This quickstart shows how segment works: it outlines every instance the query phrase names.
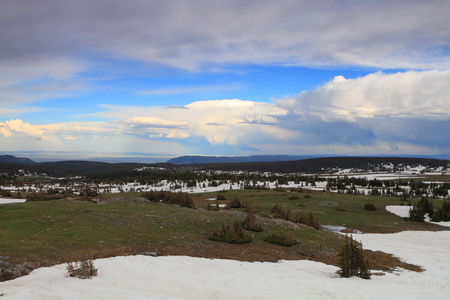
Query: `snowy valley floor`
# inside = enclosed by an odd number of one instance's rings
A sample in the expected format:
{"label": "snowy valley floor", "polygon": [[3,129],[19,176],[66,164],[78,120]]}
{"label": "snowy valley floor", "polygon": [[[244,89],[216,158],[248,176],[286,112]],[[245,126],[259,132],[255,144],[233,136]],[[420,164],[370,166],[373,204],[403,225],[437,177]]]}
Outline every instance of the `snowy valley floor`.
{"label": "snowy valley floor", "polygon": [[[278,263],[252,263],[229,260],[196,258],[183,256],[154,257],[142,256],[119,257],[95,260],[95,265],[99,271],[98,276],[88,280],[67,277],[65,264],[52,267],[35,269],[30,275],[10,281],[0,283],[0,299],[168,299],[384,299],[448,299],[450,292],[450,231],[407,231],[393,234],[353,234],[354,239],[362,242],[365,249],[377,250],[393,254],[407,262],[421,266],[426,270],[420,273],[400,269],[382,276],[372,276],[371,281],[355,278],[342,279],[335,273],[339,268],[321,263],[309,261],[282,261]],[[387,207],[392,212],[403,214],[406,207]]]}

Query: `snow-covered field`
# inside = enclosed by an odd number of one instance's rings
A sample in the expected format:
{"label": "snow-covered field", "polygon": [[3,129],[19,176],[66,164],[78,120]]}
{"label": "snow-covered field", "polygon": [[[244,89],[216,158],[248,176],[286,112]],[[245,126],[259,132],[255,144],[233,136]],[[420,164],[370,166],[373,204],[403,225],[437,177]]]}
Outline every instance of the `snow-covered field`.
{"label": "snow-covered field", "polygon": [[[362,241],[366,249],[378,250],[393,254],[407,262],[421,266],[426,270],[420,273],[399,269],[381,276],[372,276],[371,280],[356,278],[339,278],[336,267],[312,261],[282,261],[278,263],[243,262],[230,260],[196,258],[183,256],[160,257],[138,256],[119,257],[95,260],[95,265],[99,271],[98,276],[88,280],[67,277],[65,265],[37,269],[27,276],[0,284],[1,299],[164,299],[399,299],[448,299],[450,292],[450,260],[448,256],[450,252],[450,231],[427,232],[423,231],[408,231],[394,234],[353,234],[354,239]],[[390,211],[398,212],[406,207],[389,207]]]}

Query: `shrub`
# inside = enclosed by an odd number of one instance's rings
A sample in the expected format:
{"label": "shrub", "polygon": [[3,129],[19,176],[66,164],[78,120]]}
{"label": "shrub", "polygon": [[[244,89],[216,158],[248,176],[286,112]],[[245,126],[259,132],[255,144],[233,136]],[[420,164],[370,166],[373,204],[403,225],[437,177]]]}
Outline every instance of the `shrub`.
{"label": "shrub", "polygon": [[292,219],[291,212],[289,207],[287,207],[286,212],[285,212],[280,204],[275,204],[271,209],[271,213],[274,213],[276,218],[286,219],[284,220],[292,221]]}
{"label": "shrub", "polygon": [[217,200],[226,200],[225,196],[223,194],[219,194],[216,199]]}
{"label": "shrub", "polygon": [[215,241],[230,243],[235,244],[242,244],[251,242],[252,238],[248,234],[242,226],[240,222],[236,220],[231,228],[229,224],[225,225],[224,223],[221,228],[216,228],[213,232],[209,239]]}
{"label": "shrub", "polygon": [[231,201],[229,202],[228,206],[231,208],[241,208],[242,204],[241,206],[241,203],[237,197],[236,197]]}
{"label": "shrub", "polygon": [[216,204],[212,204],[208,203],[207,208],[208,211],[219,211],[219,206]]}
{"label": "shrub", "polygon": [[255,205],[250,201],[243,200],[242,207],[245,208],[246,212],[249,213],[257,213],[259,211],[259,207],[256,205]]}
{"label": "shrub", "polygon": [[8,190],[2,190],[0,187],[0,195],[3,197],[12,197],[12,193]]}
{"label": "shrub", "polygon": [[279,234],[272,234],[263,239],[265,240],[264,241],[288,247],[292,246],[296,244],[296,242],[292,234],[283,234],[285,235]]}
{"label": "shrub", "polygon": [[306,198],[311,198],[313,197],[309,194],[307,194],[303,197]]}
{"label": "shrub", "polygon": [[368,203],[364,205],[364,209],[368,211],[376,211],[377,209],[374,204],[370,203]]}
{"label": "shrub", "polygon": [[88,259],[85,252],[83,249],[80,262],[72,262],[71,258],[67,263],[67,267],[68,273],[70,277],[77,277],[81,279],[88,279],[92,277],[97,275],[98,270],[94,266],[93,260],[93,256],[92,251]]}
{"label": "shrub", "polygon": [[320,224],[318,219],[314,213],[310,211],[309,214],[297,214],[295,220],[294,218],[294,222],[299,223],[312,227],[316,229],[320,229]]}
{"label": "shrub", "polygon": [[249,212],[247,215],[246,219],[243,221],[242,226],[246,229],[252,231],[259,232],[263,231],[263,229],[261,224],[262,223],[258,221],[254,213],[253,212]]}
{"label": "shrub", "polygon": [[292,195],[287,199],[292,200],[298,200],[299,199],[298,195],[294,195],[296,194]]}
{"label": "shrub", "polygon": [[29,193],[26,197],[26,201],[41,201],[58,200],[64,198],[64,195],[60,194],[56,194],[50,195],[46,193],[42,192],[31,192],[33,193]]}
{"label": "shrub", "polygon": [[195,206],[192,199],[189,195],[188,193],[180,192],[158,191],[150,191],[142,194],[142,197],[144,197],[153,202],[160,202],[168,204],[174,204],[186,207],[195,209]]}

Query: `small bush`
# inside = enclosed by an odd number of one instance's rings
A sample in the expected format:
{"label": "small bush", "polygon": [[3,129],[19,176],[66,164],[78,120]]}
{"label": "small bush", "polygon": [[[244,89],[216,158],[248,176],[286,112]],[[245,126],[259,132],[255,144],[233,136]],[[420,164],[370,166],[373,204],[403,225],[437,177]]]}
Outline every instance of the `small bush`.
{"label": "small bush", "polygon": [[229,202],[228,206],[231,208],[241,208],[242,204],[241,206],[241,203],[237,197],[236,197],[231,201]]}
{"label": "small bush", "polygon": [[303,197],[306,198],[311,198],[313,197],[309,194],[307,194]]}
{"label": "small bush", "polygon": [[2,190],[0,187],[0,195],[3,197],[12,197],[12,193],[8,190]]}
{"label": "small bush", "polygon": [[316,215],[311,211],[310,210],[309,214],[297,214],[294,220],[293,221],[297,223],[299,223],[312,227],[316,229],[320,229],[321,227],[318,219]]}
{"label": "small bush", "polygon": [[264,241],[288,247],[292,246],[296,244],[296,242],[292,234],[283,234],[285,235],[277,234],[272,234],[263,239],[265,240]]}
{"label": "small bush", "polygon": [[211,236],[208,236],[210,240],[228,243],[237,244],[242,244],[251,242],[252,238],[248,234],[242,226],[240,222],[236,220],[231,228],[227,223],[227,225],[223,224],[221,228],[216,228],[213,232]]}
{"label": "small bush", "polygon": [[335,211],[343,212],[347,212],[349,210],[342,208],[338,208],[340,207],[336,208],[335,207]]}
{"label": "small bush", "polygon": [[173,204],[186,207],[195,209],[195,206],[193,201],[189,194],[184,192],[180,192],[158,191],[150,191],[142,194],[142,197],[144,197],[153,202],[160,202],[168,204]]}
{"label": "small bush", "polygon": [[285,212],[280,204],[275,204],[271,209],[271,213],[274,213],[274,217],[284,219],[289,221],[293,221],[292,220],[291,212],[289,207],[288,206]]}
{"label": "small bush", "polygon": [[368,203],[364,205],[364,209],[368,211],[376,211],[377,209],[374,204],[370,203]]}
{"label": "small bush", "polygon": [[80,262],[72,262],[71,259],[67,263],[67,267],[68,273],[70,277],[76,277],[82,279],[89,279],[92,277],[97,275],[98,270],[94,267],[93,258],[93,254],[91,253],[88,259],[85,252],[83,249]]}
{"label": "small bush", "polygon": [[245,199],[242,203],[242,208],[245,208],[246,212],[249,213],[254,213],[254,214],[258,212],[259,211],[259,207],[256,205],[254,205],[251,201],[247,201]]}
{"label": "small bush", "polygon": [[223,194],[219,194],[216,199],[217,200],[226,200],[225,196]]}
{"label": "small bush", "polygon": [[50,195],[46,193],[42,192],[31,192],[33,193],[29,193],[26,197],[26,201],[41,201],[58,200],[64,198],[64,195],[62,194],[56,194]]}
{"label": "small bush", "polygon": [[294,195],[296,194],[292,195],[287,199],[292,200],[298,200],[299,199],[298,195]]}
{"label": "small bush", "polygon": [[259,232],[263,231],[263,229],[261,223],[262,222],[259,222],[254,214],[255,213],[249,212],[247,215],[246,219],[243,221],[242,226],[246,229],[252,231]]}

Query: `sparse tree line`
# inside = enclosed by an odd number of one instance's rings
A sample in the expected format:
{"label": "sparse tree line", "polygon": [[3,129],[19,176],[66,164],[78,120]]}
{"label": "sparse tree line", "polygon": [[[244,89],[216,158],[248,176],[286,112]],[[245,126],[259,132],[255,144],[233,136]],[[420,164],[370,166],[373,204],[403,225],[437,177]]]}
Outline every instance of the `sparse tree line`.
{"label": "sparse tree line", "polygon": [[[266,189],[282,187],[284,185],[296,185],[300,188],[316,187],[320,181],[325,191],[352,194],[366,194],[376,196],[389,196],[406,198],[417,197],[430,197],[449,198],[450,183],[430,183],[412,179],[382,180],[341,176],[328,178],[317,175],[281,174],[242,172],[230,172],[187,169],[154,169],[122,171],[89,174],[83,177],[55,179],[50,178],[46,179],[40,178],[35,182],[29,182],[30,178],[13,176],[5,174],[0,176],[0,185],[11,193],[12,189],[9,187],[14,187],[14,191],[23,197],[29,193],[65,194],[92,196],[96,193],[127,192],[144,192],[152,190],[158,187],[167,187],[171,190],[217,187],[224,186],[225,190],[238,186],[239,189]],[[8,196],[8,192],[3,192],[2,196]],[[36,199],[36,194],[31,197]]]}
{"label": "sparse tree line", "polygon": [[445,221],[450,221],[450,202],[446,201],[445,200],[440,208],[434,208],[433,202],[426,197],[422,197],[410,210],[408,220],[420,222],[424,222],[426,214],[432,221],[436,222]]}
{"label": "sparse tree line", "polygon": [[428,183],[418,180],[411,179],[409,180],[376,180],[378,179],[369,180],[365,178],[350,178],[346,176],[334,178],[328,178],[326,188],[327,191],[337,191],[338,193],[357,194],[361,194],[366,192],[357,189],[367,189],[369,190],[368,194],[375,196],[393,196],[398,197],[404,195],[411,197],[420,197],[424,196],[429,197],[436,197],[447,198],[449,197],[450,183]]}

